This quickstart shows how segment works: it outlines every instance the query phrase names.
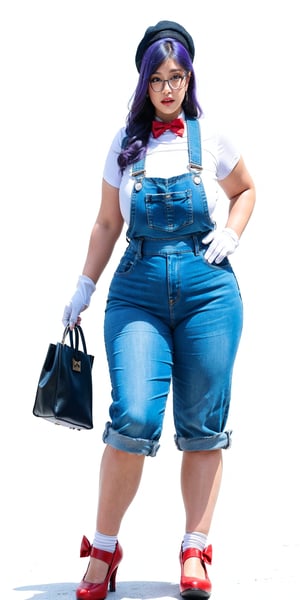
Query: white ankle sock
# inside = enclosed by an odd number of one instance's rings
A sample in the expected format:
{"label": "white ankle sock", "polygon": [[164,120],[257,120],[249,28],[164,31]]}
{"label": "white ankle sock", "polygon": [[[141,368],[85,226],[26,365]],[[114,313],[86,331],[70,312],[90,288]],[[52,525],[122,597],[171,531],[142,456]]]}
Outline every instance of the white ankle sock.
{"label": "white ankle sock", "polygon": [[117,536],[111,536],[103,534],[99,533],[101,532],[96,531],[94,537],[93,546],[98,549],[105,550],[105,551],[113,553],[115,550],[116,545],[117,541]]}
{"label": "white ankle sock", "polygon": [[202,551],[207,545],[207,535],[200,532],[193,532],[189,533],[185,533],[183,540],[182,546],[182,550],[184,551],[188,548],[197,548]]}

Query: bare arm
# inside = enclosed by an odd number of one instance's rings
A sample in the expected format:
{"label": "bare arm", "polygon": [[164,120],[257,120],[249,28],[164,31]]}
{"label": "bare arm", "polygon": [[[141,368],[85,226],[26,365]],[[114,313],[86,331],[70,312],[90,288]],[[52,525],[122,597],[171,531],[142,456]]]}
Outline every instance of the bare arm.
{"label": "bare arm", "polygon": [[245,165],[244,161],[241,157],[240,159],[235,167],[228,177],[221,181],[219,183],[221,187],[230,201],[228,218],[226,226],[234,230],[240,238],[250,218],[254,208],[256,197],[254,183]]}
{"label": "bare arm", "polygon": [[122,231],[124,221],[119,208],[119,190],[102,180],[102,199],[99,212],[91,233],[87,255],[83,270],[83,274],[91,278],[96,283],[110,259],[114,246]]}

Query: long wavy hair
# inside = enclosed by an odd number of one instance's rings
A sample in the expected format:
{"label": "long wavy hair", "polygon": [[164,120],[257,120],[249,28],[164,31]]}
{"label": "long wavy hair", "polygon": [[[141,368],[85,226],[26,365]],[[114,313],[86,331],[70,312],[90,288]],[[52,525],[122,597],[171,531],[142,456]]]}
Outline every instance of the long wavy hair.
{"label": "long wavy hair", "polygon": [[184,71],[191,73],[188,88],[182,106],[184,112],[187,117],[197,118],[201,116],[202,110],[197,99],[195,74],[190,56],[184,46],[176,40],[169,38],[165,38],[155,42],[148,47],[143,57],[137,87],[132,97],[130,109],[126,119],[126,137],[123,144],[123,147],[118,157],[118,163],[122,173],[127,166],[144,157],[151,129],[152,121],[155,115],[155,109],[148,95],[148,89],[150,77],[164,61],[170,58],[177,62]]}

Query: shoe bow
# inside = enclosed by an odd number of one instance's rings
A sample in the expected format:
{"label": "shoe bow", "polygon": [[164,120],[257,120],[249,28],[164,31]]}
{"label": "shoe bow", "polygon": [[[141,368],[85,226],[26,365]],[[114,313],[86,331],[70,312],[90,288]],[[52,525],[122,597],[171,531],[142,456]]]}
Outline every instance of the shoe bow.
{"label": "shoe bow", "polygon": [[80,549],[80,557],[87,557],[91,555],[92,546],[86,536],[83,536]]}
{"label": "shoe bow", "polygon": [[212,547],[210,544],[208,547],[204,549],[201,553],[201,559],[208,564],[211,565],[212,561]]}

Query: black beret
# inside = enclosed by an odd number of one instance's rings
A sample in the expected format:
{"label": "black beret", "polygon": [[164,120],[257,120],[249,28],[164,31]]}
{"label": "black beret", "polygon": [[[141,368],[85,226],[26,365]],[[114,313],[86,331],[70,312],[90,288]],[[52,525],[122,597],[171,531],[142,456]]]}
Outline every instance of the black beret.
{"label": "black beret", "polygon": [[136,52],[135,61],[138,72],[140,72],[141,62],[144,54],[148,47],[154,42],[160,39],[169,37],[178,40],[185,47],[193,61],[195,53],[194,43],[192,38],[185,28],[176,22],[164,20],[159,22],[154,26],[149,26],[146,30],[143,38],[139,44]]}

